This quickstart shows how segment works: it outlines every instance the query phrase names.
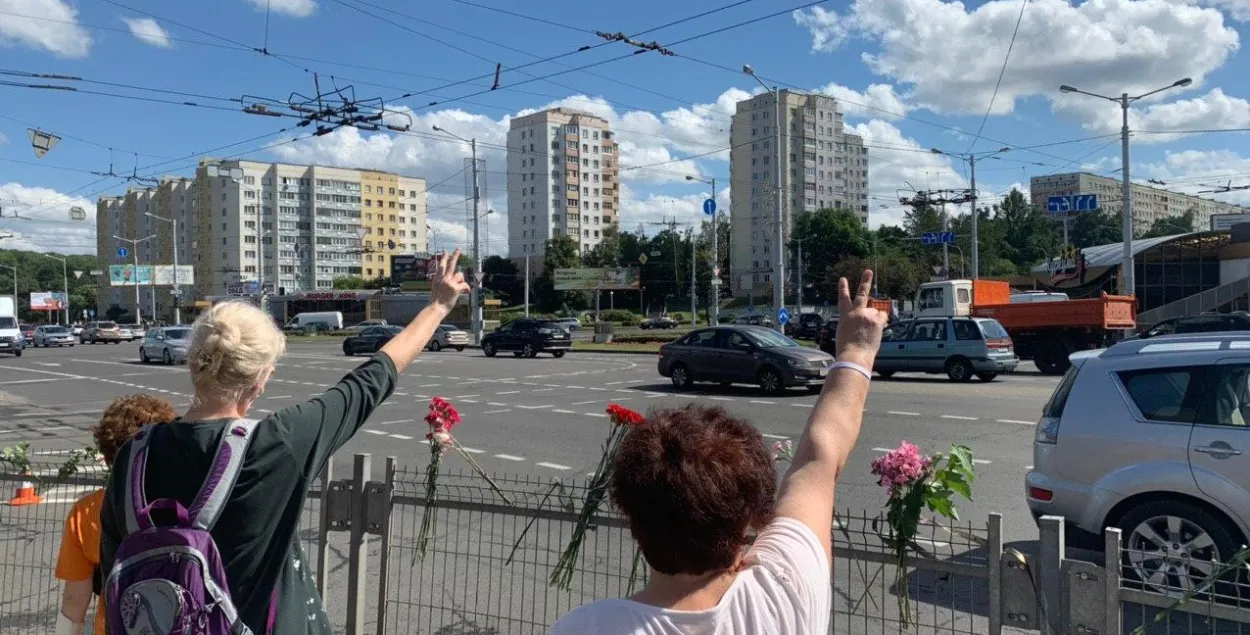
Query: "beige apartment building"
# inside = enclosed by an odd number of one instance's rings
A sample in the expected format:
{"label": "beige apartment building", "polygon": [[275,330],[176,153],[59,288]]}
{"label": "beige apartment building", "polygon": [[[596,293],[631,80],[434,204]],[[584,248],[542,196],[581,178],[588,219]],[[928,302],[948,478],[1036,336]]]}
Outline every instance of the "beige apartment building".
{"label": "beige apartment building", "polygon": [[[1131,183],[1131,191],[1134,229],[1135,233],[1145,232],[1159,219],[1181,216],[1190,211],[1194,212],[1194,227],[1200,231],[1209,227],[1211,216],[1221,214],[1238,214],[1250,212],[1250,208],[1192,195],[1184,194],[1142,184]],[[1122,210],[1123,202],[1121,179],[1083,172],[1038,176],[1030,178],[1030,195],[1032,204],[1041,209],[1046,210],[1049,197],[1092,194],[1097,195],[1099,208],[1109,213],[1117,214]]]}

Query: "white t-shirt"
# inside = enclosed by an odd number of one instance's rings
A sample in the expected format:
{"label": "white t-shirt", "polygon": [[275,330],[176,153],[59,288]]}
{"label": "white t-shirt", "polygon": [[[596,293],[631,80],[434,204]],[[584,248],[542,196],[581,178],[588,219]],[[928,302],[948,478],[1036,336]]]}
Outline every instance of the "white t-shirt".
{"label": "white t-shirt", "polygon": [[769,525],[758,537],[746,557],[746,565],[716,607],[698,611],[669,610],[624,599],[601,600],[578,608],[558,620],[549,631],[549,635],[611,634],[616,635],[792,635],[825,634],[829,630],[831,606],[831,566],[817,537],[811,529],[797,520],[781,517]]}

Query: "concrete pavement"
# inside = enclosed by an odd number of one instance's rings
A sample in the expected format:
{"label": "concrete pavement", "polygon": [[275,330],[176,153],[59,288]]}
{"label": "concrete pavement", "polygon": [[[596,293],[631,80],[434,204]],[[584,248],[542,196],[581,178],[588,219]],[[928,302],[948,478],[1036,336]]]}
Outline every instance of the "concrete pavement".
{"label": "concrete pavement", "polygon": [[[456,436],[488,471],[542,477],[577,477],[594,469],[607,425],[605,406],[612,401],[640,410],[695,402],[719,405],[755,423],[769,439],[797,439],[816,398],[800,390],[780,397],[764,397],[749,387],[701,387],[691,392],[677,392],[656,372],[654,356],[577,353],[558,359],[486,358],[474,350],[424,354],[401,378],[397,394],[379,410],[344,451],[398,456],[402,464],[424,463],[427,449],[423,443],[425,402],[435,394],[452,400],[465,416]],[[979,476],[974,502],[961,505],[963,520],[979,522],[991,511],[1003,512],[1006,540],[1029,540],[1037,535],[1023,501],[1021,480],[1032,461],[1031,441],[1038,413],[1057,380],[1023,371],[991,383],[952,384],[943,377],[910,376],[875,382],[867,404],[865,427],[838,491],[839,509],[876,510],[886,499],[868,471],[871,459],[906,439],[929,451],[945,451],[954,441],[971,446],[975,454]],[[113,397],[134,392],[153,392],[183,406],[189,402],[191,389],[185,366],[145,366],[138,363],[136,344],[29,350],[21,359],[0,359],[0,447],[28,439],[39,460],[55,460],[55,456],[90,443],[88,429]],[[262,414],[308,399],[326,389],[361,360],[344,357],[335,343],[292,344],[267,391],[255,406]]]}

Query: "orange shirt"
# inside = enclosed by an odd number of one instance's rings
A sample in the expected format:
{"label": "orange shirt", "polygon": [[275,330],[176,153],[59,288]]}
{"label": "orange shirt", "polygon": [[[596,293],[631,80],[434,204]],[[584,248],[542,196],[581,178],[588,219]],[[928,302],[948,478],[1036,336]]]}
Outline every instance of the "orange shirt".
{"label": "orange shirt", "polygon": [[[65,522],[54,576],[61,581],[90,581],[100,560],[99,554],[101,529],[100,522],[100,512],[104,496],[104,490],[100,489],[79,499],[73,506]],[[105,619],[102,601],[97,597],[94,630],[95,635],[105,635]]]}

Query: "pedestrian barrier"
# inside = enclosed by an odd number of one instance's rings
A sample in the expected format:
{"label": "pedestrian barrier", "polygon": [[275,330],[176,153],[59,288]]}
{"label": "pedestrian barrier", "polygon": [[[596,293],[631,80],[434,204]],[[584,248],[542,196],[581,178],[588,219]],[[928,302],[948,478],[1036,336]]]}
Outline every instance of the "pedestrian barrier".
{"label": "pedestrian barrier", "polygon": [[[622,517],[606,508],[588,532],[571,590],[557,590],[547,582],[574,526],[585,491],[583,482],[492,477],[515,505],[508,506],[476,474],[444,471],[438,480],[438,516],[425,554],[416,550],[426,495],[424,466],[401,467],[389,457],[375,481],[371,456],[355,455],[349,477],[337,479],[329,468],[307,500],[299,535],[336,632],[352,635],[399,635],[411,633],[542,633],[562,613],[594,599],[626,596],[646,583],[647,572]],[[998,635],[1004,631],[1041,631],[1044,635],[1142,633],[1186,634],[1240,632],[1250,623],[1244,565],[1230,572],[1215,572],[1214,582],[1141,580],[1131,566],[1157,554],[1124,551],[1118,530],[1107,530],[1107,558],[1096,563],[1065,558],[1063,519],[1044,517],[1035,550],[1003,548],[1000,516],[992,513],[983,523],[925,524],[906,563],[906,575],[896,579],[896,558],[883,539],[890,529],[878,514],[839,512],[832,535],[834,544],[832,633],[879,634],[901,632]],[[60,586],[52,574],[64,519],[75,499],[103,485],[104,475],[98,470],[38,483],[45,504],[0,509],[0,635],[52,634]],[[28,475],[0,472],[0,484],[21,483]],[[906,622],[899,611],[905,593],[912,610]]]}

